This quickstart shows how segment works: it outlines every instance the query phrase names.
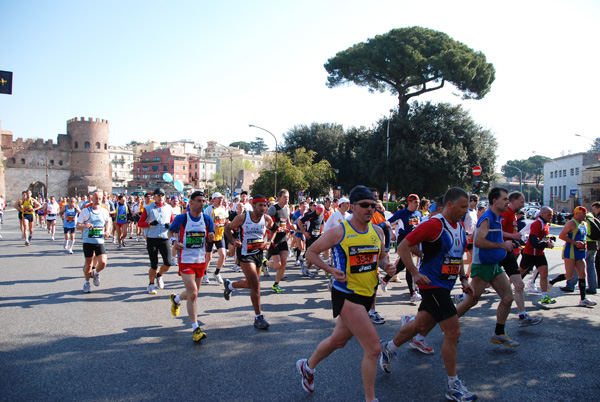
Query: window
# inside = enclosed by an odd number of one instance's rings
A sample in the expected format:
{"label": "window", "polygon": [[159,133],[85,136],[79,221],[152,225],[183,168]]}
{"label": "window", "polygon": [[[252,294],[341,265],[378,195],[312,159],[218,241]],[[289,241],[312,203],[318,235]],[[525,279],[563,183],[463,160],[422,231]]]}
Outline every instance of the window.
{"label": "window", "polygon": [[561,200],[562,200],[561,193],[561,188],[559,185],[558,190],[558,199]]}
{"label": "window", "polygon": [[553,178],[553,173],[551,170],[550,174],[550,178]]}
{"label": "window", "polygon": [[95,145],[96,149],[100,149],[101,148],[101,144],[98,142],[96,142]]}
{"label": "window", "polygon": [[143,165],[142,170],[145,172],[149,171],[149,167],[148,166],[144,166]]}
{"label": "window", "polygon": [[574,168],[570,168],[570,176],[574,176]]}
{"label": "window", "polygon": [[166,160],[170,161],[171,160],[171,156],[168,156],[168,159]]}
{"label": "window", "polygon": [[159,166],[155,165],[153,166],[152,167],[152,171],[157,172],[155,171],[159,171]]}
{"label": "window", "polygon": [[52,165],[54,165],[54,160],[50,160],[50,165],[54,166]]}
{"label": "window", "polygon": [[107,145],[105,142],[104,147],[104,149],[107,150]]}
{"label": "window", "polygon": [[551,185],[550,190],[550,198],[552,198],[554,193],[553,191],[553,187]]}
{"label": "window", "polygon": [[20,161],[21,164],[25,164],[25,159],[21,158]]}
{"label": "window", "polygon": [[186,170],[186,166],[184,164],[183,169],[184,170]]}
{"label": "window", "polygon": [[578,176],[580,172],[580,168],[578,167],[575,169],[576,173],[574,173]]}
{"label": "window", "polygon": [[568,198],[566,192],[566,185],[563,185],[563,198],[566,200]]}
{"label": "window", "polygon": [[87,149],[91,148],[90,147],[90,144],[87,140],[84,144],[84,148]]}
{"label": "window", "polygon": [[63,166],[63,161],[61,160],[59,160],[58,164],[60,165],[58,166]]}
{"label": "window", "polygon": [[75,141],[74,146],[74,148],[78,148],[78,143],[79,142]]}
{"label": "window", "polygon": [[566,177],[567,175],[567,171],[565,168],[563,171],[563,177]]}
{"label": "window", "polygon": [[163,165],[163,171],[165,172],[169,171],[167,169],[167,165]]}

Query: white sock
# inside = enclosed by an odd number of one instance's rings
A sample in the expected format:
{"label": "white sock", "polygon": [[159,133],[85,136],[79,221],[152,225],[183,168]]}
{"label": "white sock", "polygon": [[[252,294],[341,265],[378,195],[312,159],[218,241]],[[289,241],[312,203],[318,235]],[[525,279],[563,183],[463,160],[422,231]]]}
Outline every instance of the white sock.
{"label": "white sock", "polygon": [[198,329],[199,325],[197,321],[193,323],[192,324],[192,329],[195,330],[196,330],[197,327]]}
{"label": "white sock", "polygon": [[399,347],[394,344],[393,340],[392,340],[388,342],[386,347],[389,352],[393,354],[394,353],[395,353],[398,348]]}
{"label": "white sock", "polygon": [[370,309],[369,312],[370,316],[371,315],[376,313],[376,310],[374,309]]}
{"label": "white sock", "polygon": [[527,316],[527,315],[526,311],[522,311],[517,313],[520,315],[522,315]]}
{"label": "white sock", "polygon": [[174,301],[176,304],[180,304],[181,300],[179,295],[176,295],[174,299]]}
{"label": "white sock", "polygon": [[425,339],[425,337],[420,334],[418,334],[414,336],[414,340],[415,339],[418,341],[424,341]]}

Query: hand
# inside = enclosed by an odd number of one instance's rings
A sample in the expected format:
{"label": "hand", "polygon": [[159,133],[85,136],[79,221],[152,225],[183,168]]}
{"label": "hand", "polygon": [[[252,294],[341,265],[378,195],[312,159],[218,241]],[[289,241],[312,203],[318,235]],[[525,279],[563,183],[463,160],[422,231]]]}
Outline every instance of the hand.
{"label": "hand", "polygon": [[585,247],[585,243],[582,241],[576,241],[575,246],[578,248],[583,248]]}
{"label": "hand", "polygon": [[211,232],[212,233],[208,233],[207,237],[207,241],[212,242],[214,241],[214,238],[215,234]]}
{"label": "hand", "polygon": [[553,249],[554,247],[554,243],[550,241],[549,243],[548,241],[548,247],[549,249]]}
{"label": "hand", "polygon": [[235,248],[238,248],[242,246],[242,245],[241,241],[237,240],[235,240],[234,243],[233,242]]}
{"label": "hand", "polygon": [[166,229],[169,229],[170,225],[169,223],[165,223],[164,226]]}
{"label": "hand", "polygon": [[463,282],[462,284],[462,288],[464,293],[467,294],[473,294],[474,291],[472,287],[469,283],[467,279],[466,282],[466,286]]}
{"label": "hand", "polygon": [[158,221],[156,220],[152,221],[149,223],[149,226],[156,226],[158,225]]}
{"label": "hand", "polygon": [[180,250],[184,249],[184,245],[181,243],[177,241],[176,240],[173,244],[173,248],[177,249],[175,250]]}
{"label": "hand", "polygon": [[512,252],[514,248],[514,246],[512,242],[512,240],[508,240],[510,241],[505,241],[502,248],[507,251],[510,252]]}
{"label": "hand", "polygon": [[346,276],[345,272],[334,268],[332,272],[330,272],[336,281],[341,282],[346,282]]}
{"label": "hand", "polygon": [[415,276],[413,276],[414,283],[418,285],[427,285],[431,282],[430,279],[426,276],[419,273]]}
{"label": "hand", "polygon": [[521,234],[519,233],[514,233],[510,235],[509,238],[512,238],[512,240],[521,240]]}
{"label": "hand", "polygon": [[384,270],[388,275],[393,276],[396,274],[396,265],[392,263],[388,263],[385,268]]}
{"label": "hand", "polygon": [[272,244],[272,242],[271,241],[267,241],[263,243],[262,248],[264,250],[268,250]]}

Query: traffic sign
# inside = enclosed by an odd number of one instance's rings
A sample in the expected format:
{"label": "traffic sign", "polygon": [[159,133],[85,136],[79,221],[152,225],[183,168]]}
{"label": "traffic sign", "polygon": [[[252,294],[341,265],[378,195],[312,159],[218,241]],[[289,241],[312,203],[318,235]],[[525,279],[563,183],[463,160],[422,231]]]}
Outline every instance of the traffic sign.
{"label": "traffic sign", "polygon": [[481,175],[482,172],[482,168],[479,166],[475,166],[472,171],[472,172],[474,176],[477,176]]}

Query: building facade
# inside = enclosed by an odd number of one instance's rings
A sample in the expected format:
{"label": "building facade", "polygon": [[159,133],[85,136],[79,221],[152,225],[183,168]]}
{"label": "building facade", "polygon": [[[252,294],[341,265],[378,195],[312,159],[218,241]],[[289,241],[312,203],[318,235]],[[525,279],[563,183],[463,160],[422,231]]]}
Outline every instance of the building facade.
{"label": "building facade", "polygon": [[133,181],[133,175],[134,153],[131,147],[108,146],[109,154],[109,159],[112,170],[112,184],[113,190],[119,188],[128,187],[129,183]]}

